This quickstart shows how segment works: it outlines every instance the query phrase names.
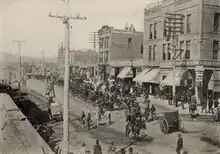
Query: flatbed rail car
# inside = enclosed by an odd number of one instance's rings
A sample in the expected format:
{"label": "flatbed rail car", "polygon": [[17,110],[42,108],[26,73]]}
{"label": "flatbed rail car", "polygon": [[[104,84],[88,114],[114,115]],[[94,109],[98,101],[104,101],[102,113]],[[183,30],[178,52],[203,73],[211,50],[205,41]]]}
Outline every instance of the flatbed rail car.
{"label": "flatbed rail car", "polygon": [[34,128],[16,105],[8,94],[4,93],[0,93],[0,109],[1,117],[0,115],[1,133],[2,135],[0,139],[0,153],[7,153],[26,154],[54,154],[54,153]]}

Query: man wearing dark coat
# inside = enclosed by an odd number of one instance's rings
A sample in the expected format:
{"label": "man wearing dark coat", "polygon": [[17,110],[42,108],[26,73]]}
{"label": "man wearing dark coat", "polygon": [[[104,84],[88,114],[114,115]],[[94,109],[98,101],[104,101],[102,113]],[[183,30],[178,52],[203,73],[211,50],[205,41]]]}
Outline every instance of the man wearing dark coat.
{"label": "man wearing dark coat", "polygon": [[178,134],[177,145],[176,150],[177,154],[180,154],[181,149],[183,149],[183,140],[181,134]]}
{"label": "man wearing dark coat", "polygon": [[102,154],[102,149],[100,143],[99,145],[99,140],[96,140],[96,145],[93,146],[93,150],[94,150],[93,154]]}

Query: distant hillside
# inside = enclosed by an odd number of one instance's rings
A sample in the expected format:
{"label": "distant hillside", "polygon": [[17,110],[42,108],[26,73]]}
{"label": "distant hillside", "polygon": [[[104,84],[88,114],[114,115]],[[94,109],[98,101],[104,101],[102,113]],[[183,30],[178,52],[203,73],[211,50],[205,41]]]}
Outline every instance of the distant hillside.
{"label": "distant hillside", "polygon": [[[18,62],[19,58],[17,54],[15,54],[4,52],[0,52],[0,61],[4,63],[13,63]],[[34,63],[42,63],[42,57],[36,57],[22,56],[22,61],[25,62],[29,63],[33,63],[34,60]],[[45,61],[48,63],[57,63],[57,57],[45,57]]]}

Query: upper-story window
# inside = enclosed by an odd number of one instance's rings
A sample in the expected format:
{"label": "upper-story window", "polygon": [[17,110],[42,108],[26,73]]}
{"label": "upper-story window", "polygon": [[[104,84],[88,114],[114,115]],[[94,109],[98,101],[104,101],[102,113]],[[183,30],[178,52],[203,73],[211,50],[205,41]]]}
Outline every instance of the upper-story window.
{"label": "upper-story window", "polygon": [[191,42],[190,41],[186,41],[186,48],[185,55],[185,59],[190,59],[191,55]]}
{"label": "upper-story window", "polygon": [[157,23],[154,23],[154,38],[157,38]]}
{"label": "upper-story window", "polygon": [[167,26],[166,28],[167,24],[167,21],[165,19],[164,21],[163,34],[164,37],[168,36],[167,35]]}
{"label": "upper-story window", "polygon": [[191,24],[192,26],[191,21],[192,23],[191,18],[191,14],[188,14],[187,17],[186,21],[187,19],[186,24],[186,32],[189,33],[191,32]]}
{"label": "upper-story window", "polygon": [[104,56],[105,59],[106,64],[108,62],[108,58],[109,52],[104,52],[105,58]]}
{"label": "upper-story window", "polygon": [[142,42],[141,46],[141,50],[140,48],[141,52],[140,50],[142,56],[144,52],[144,47]]}
{"label": "upper-story window", "polygon": [[130,48],[132,48],[132,38],[128,38],[128,48],[127,46],[128,50]]}
{"label": "upper-story window", "polygon": [[214,16],[214,32],[219,32],[220,30],[219,26],[220,22],[220,13],[215,13]]}
{"label": "upper-story window", "polygon": [[180,41],[180,52],[179,59],[182,59],[183,58],[183,54],[182,56],[183,53],[184,47],[184,41]]}
{"label": "upper-story window", "polygon": [[109,37],[105,37],[105,43],[104,48],[108,48],[109,46]]}
{"label": "upper-story window", "polygon": [[163,44],[162,49],[162,60],[166,60],[166,50],[165,52],[166,48],[166,44]]}
{"label": "upper-story window", "polygon": [[217,60],[218,60],[218,55],[219,45],[219,41],[213,41],[213,55],[212,59]]}
{"label": "upper-story window", "polygon": [[103,48],[104,42],[104,38],[100,38],[100,48]]}
{"label": "upper-story window", "polygon": [[153,59],[155,62],[156,58],[156,45],[153,45]]}
{"label": "upper-story window", "polygon": [[153,24],[150,24],[149,33],[149,39],[153,39]]}
{"label": "upper-story window", "polygon": [[171,51],[170,53],[171,48],[171,44],[169,43],[168,42],[167,49],[167,60],[171,60]]}
{"label": "upper-story window", "polygon": [[148,60],[151,61],[152,59],[152,46],[149,46],[149,51]]}

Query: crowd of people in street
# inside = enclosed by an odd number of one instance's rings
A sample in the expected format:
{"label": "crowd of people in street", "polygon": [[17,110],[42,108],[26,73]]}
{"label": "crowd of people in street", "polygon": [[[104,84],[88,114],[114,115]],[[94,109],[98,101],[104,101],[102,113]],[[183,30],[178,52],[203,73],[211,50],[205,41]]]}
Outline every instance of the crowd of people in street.
{"label": "crowd of people in street", "polygon": [[[96,107],[96,126],[97,128],[100,124],[101,119],[107,119],[107,125],[111,124],[112,120],[112,115],[111,117],[112,112],[115,108],[119,108],[124,110],[125,116],[125,121],[127,122],[125,128],[125,136],[128,136],[131,131],[133,136],[139,135],[141,129],[146,129],[146,122],[148,122],[157,119],[156,108],[153,104],[150,103],[149,96],[145,91],[139,84],[135,84],[131,87],[129,91],[125,91],[121,85],[114,82],[112,84],[107,82],[102,84],[98,88],[93,86],[91,83],[85,83],[83,82],[77,87],[75,93],[79,95],[76,95],[88,103],[93,103]],[[118,150],[112,140],[109,144],[108,153],[113,154],[117,153],[120,154],[134,154],[133,148],[131,146],[127,151],[123,148]],[[81,117],[81,124],[82,128],[87,127],[90,131],[92,126],[92,122],[91,113],[86,114],[83,110]],[[176,150],[177,154],[179,154],[183,146],[183,140],[180,134],[177,141],[177,146]],[[98,140],[97,141],[93,148],[94,154],[102,154],[102,149],[100,144]],[[86,149],[87,153],[89,153],[87,148],[85,148],[85,144],[83,144],[81,149]]]}
{"label": "crowd of people in street", "polygon": [[180,107],[184,110],[185,108],[186,110],[185,105],[188,104],[189,108],[188,107],[189,113],[193,119],[197,117],[200,113],[204,113],[206,114],[211,113],[213,117],[213,122],[216,121],[220,121],[220,107],[219,103],[220,101],[217,96],[214,99],[213,94],[209,94],[207,97],[205,96],[197,98],[200,102],[201,109],[199,112],[198,107],[198,100],[196,100],[195,91],[194,93],[194,88],[191,86],[184,89],[183,88],[181,92],[177,92],[175,96],[173,98],[172,89],[169,88],[171,87],[161,87],[159,86],[155,88],[155,98],[163,100],[168,100],[168,105],[177,107],[182,106]]}
{"label": "crowd of people in street", "polygon": [[[108,154],[139,154],[139,153],[134,151],[132,147],[129,147],[126,151],[126,148],[123,148],[117,149],[116,144],[115,146],[114,141],[110,141],[109,144],[108,148],[107,150]],[[81,148],[79,150],[78,154],[104,154],[103,151],[102,147],[99,141],[100,140],[96,140],[96,142],[94,146],[93,147],[93,151],[90,151],[88,147],[87,148],[85,143],[82,143]],[[180,134],[178,134],[176,145],[176,152],[177,154],[181,154],[182,151],[184,153],[182,154],[187,154],[187,151],[184,151],[183,148],[184,145],[182,135]]]}

